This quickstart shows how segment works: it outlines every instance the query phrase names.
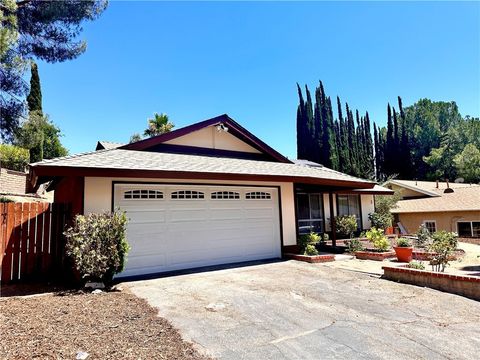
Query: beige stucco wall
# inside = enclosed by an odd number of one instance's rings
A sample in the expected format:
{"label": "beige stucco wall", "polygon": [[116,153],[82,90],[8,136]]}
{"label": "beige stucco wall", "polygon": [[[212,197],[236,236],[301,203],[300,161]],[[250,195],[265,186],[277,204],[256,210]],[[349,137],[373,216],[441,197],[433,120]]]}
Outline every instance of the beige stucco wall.
{"label": "beige stucco wall", "polygon": [[168,183],[191,183],[206,184],[243,185],[276,186],[280,187],[282,219],[283,237],[283,245],[296,245],[296,239],[295,208],[293,191],[293,183],[286,183],[231,181],[197,180],[162,179],[157,181],[153,179],[131,178],[114,178],[92,177],[85,177],[84,205],[84,214],[95,212],[110,211],[112,202],[112,181],[130,181]]}
{"label": "beige stucco wall", "polygon": [[480,211],[459,211],[457,212],[437,212],[415,213],[404,213],[398,214],[399,220],[409,233],[413,233],[417,231],[418,227],[425,221],[430,221],[435,220],[436,222],[437,230],[453,231],[457,232],[457,221],[480,221]]}
{"label": "beige stucco wall", "polygon": [[227,132],[222,131],[222,132],[217,131],[215,126],[211,126],[165,142],[165,144],[182,145],[207,148],[227,150],[244,152],[255,153],[260,153],[259,151]]}

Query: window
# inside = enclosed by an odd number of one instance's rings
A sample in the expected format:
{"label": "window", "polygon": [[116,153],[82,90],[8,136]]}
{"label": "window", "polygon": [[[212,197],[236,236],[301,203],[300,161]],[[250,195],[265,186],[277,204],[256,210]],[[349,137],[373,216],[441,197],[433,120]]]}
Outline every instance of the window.
{"label": "window", "polygon": [[355,215],[357,220],[357,225],[360,230],[361,226],[361,212],[360,195],[337,195],[337,212],[338,216],[349,215]]}
{"label": "window", "polygon": [[423,223],[424,225],[430,233],[436,232],[436,221],[434,220],[425,220]]}
{"label": "window", "polygon": [[246,199],[271,199],[271,194],[266,192],[250,192],[246,193]]}
{"label": "window", "polygon": [[217,200],[224,199],[238,199],[240,198],[240,194],[238,192],[226,191],[219,191],[217,192],[212,192],[211,195],[211,199]]}
{"label": "window", "polygon": [[163,199],[163,194],[161,191],[153,190],[148,190],[144,189],[146,190],[133,190],[125,191],[124,194],[124,199]]}
{"label": "window", "polygon": [[202,192],[190,190],[181,190],[183,191],[178,191],[172,192],[171,197],[171,199],[204,199],[204,193]]}
{"label": "window", "polygon": [[476,238],[480,237],[480,221],[459,221],[457,224],[457,230],[459,237],[476,237]]}
{"label": "window", "polygon": [[305,193],[297,193],[297,207],[298,225],[299,233],[302,234],[308,233],[311,231],[322,233],[324,231],[323,226],[323,198],[322,194],[316,193],[307,194]]}

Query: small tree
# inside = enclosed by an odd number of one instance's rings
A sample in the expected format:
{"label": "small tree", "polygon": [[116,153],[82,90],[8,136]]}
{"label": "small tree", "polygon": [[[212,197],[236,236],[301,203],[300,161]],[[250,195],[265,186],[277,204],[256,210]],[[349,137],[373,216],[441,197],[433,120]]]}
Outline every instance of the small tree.
{"label": "small tree", "polygon": [[432,242],[429,246],[429,250],[434,253],[432,260],[430,262],[433,271],[444,272],[445,268],[448,264],[449,259],[456,248],[458,243],[458,235],[453,232],[447,232],[443,230],[432,234]]}
{"label": "small tree", "polygon": [[374,227],[373,227],[368,231],[366,232],[366,236],[367,238],[372,244],[375,250],[383,252],[383,251],[387,251],[390,247],[390,244],[382,229],[378,229]]}
{"label": "small tree", "polygon": [[16,146],[4,144],[0,144],[0,166],[7,169],[19,171],[23,172],[28,164],[29,162],[29,150]]}
{"label": "small tree", "polygon": [[116,212],[110,213],[106,212],[101,214],[95,213],[84,215],[77,215],[75,219],[73,227],[68,228],[64,233],[66,237],[66,253],[73,261],[76,268],[84,280],[99,280],[107,284],[111,283],[113,276],[123,270],[126,256],[129,250],[129,246],[126,240],[126,232],[127,218],[125,212]]}
{"label": "small tree", "polygon": [[369,219],[371,222],[372,227],[379,229],[384,229],[393,225],[393,216],[391,210],[397,207],[397,203],[400,199],[402,195],[398,192],[395,192],[394,195],[381,195],[375,196],[375,212],[369,214]]}
{"label": "small tree", "polygon": [[431,243],[432,238],[430,233],[425,224],[421,224],[416,233],[417,237],[415,241],[415,245],[422,248],[426,246]]}

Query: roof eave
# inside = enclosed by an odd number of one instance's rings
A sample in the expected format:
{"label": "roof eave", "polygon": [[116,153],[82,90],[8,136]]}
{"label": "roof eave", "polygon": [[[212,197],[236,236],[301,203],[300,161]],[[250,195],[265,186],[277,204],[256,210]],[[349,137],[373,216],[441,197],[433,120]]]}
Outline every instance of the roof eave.
{"label": "roof eave", "polygon": [[141,170],[129,169],[107,168],[83,167],[53,166],[48,166],[36,165],[30,167],[30,177],[32,186],[51,180],[57,177],[73,176],[90,177],[118,177],[141,178],[156,178],[160,179],[171,178],[179,179],[226,180],[251,181],[291,182],[318,185],[323,185],[344,187],[350,189],[370,189],[374,187],[375,183],[363,181],[330,179],[301,176],[273,175],[265,174],[220,173],[210,172],[170,171],[160,170]]}

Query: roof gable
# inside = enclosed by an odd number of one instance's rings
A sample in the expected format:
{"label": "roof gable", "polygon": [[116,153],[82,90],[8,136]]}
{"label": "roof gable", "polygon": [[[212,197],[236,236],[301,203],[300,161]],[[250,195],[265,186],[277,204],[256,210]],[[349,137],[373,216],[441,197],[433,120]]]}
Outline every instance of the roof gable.
{"label": "roof gable", "polygon": [[[264,159],[277,162],[290,163],[292,162],[269,146],[228,116],[225,114],[214,118],[197,123],[163,134],[119,147],[125,150],[178,152],[182,149],[189,153],[193,153],[197,149],[207,150],[212,148],[221,154],[239,154],[262,155]],[[221,124],[222,128],[216,129]]]}

